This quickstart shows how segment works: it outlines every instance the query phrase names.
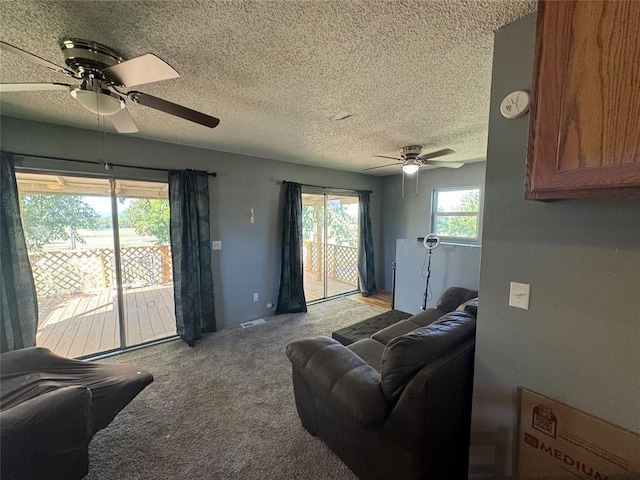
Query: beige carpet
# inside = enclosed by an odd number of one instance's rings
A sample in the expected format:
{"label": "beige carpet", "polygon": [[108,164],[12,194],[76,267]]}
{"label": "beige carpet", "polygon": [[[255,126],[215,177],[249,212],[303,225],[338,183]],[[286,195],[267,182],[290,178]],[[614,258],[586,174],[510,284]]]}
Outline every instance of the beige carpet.
{"label": "beige carpet", "polygon": [[267,323],[247,329],[232,328],[208,335],[192,349],[180,340],[120,355],[103,361],[110,363],[132,363],[153,373],[156,380],[118,415],[111,425],[95,436],[90,447],[89,480],[104,479],[354,479],[354,475],[322,442],[302,428],[295,408],[291,380],[291,367],[285,353],[285,346],[292,341],[314,335],[330,335],[332,331],[381,313],[382,310],[343,298],[310,306],[307,314],[291,314],[267,318]]}

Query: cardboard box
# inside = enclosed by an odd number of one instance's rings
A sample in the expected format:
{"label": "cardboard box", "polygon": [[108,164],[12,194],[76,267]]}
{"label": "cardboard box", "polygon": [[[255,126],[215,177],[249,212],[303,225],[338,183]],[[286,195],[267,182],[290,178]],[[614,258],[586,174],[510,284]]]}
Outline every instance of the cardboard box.
{"label": "cardboard box", "polygon": [[587,480],[599,480],[640,479],[640,435],[634,433],[544,396],[523,388],[522,393],[520,414],[518,470],[520,479],[573,480],[577,478]]}

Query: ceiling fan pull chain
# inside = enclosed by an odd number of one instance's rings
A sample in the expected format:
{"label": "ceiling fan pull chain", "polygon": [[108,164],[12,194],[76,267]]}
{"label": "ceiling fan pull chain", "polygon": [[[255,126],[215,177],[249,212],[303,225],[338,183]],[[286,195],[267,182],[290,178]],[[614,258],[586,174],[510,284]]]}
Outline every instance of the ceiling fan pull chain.
{"label": "ceiling fan pull chain", "polygon": [[420,169],[419,168],[416,172],[416,196],[418,196],[418,195],[419,187],[418,189],[419,181],[419,173]]}
{"label": "ceiling fan pull chain", "polygon": [[402,198],[404,198],[404,194],[405,180],[405,174],[403,169],[402,172]]}
{"label": "ceiling fan pull chain", "polygon": [[96,115],[97,127],[97,150],[98,158],[99,162],[102,162],[101,146],[100,145],[101,140],[100,135],[100,116],[97,112]]}
{"label": "ceiling fan pull chain", "polygon": [[102,151],[100,154],[100,158],[106,165],[106,162],[104,158],[104,146],[106,145],[107,141],[107,127],[105,126],[104,119],[104,115],[101,115],[100,118],[101,125],[100,126],[100,130],[102,133],[102,141],[101,145]]}
{"label": "ceiling fan pull chain", "polygon": [[97,139],[98,159],[100,163],[105,165],[105,168],[107,168],[104,159],[104,146],[106,142],[106,138],[105,123],[104,117],[99,114],[96,114],[97,122]]}

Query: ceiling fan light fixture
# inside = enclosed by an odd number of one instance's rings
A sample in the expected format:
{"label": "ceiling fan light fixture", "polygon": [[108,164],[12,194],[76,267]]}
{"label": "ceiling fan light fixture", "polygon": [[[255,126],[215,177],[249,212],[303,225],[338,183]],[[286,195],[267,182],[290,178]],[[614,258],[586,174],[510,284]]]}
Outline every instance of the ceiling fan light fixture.
{"label": "ceiling fan light fixture", "polygon": [[414,174],[419,170],[419,166],[415,161],[415,160],[410,159],[405,162],[405,164],[403,164],[402,169],[405,174],[410,175]]}
{"label": "ceiling fan light fixture", "polygon": [[117,113],[126,106],[125,105],[124,101],[117,95],[107,91],[105,92],[107,93],[79,88],[75,88],[71,90],[71,95],[85,108],[91,112],[100,115],[113,115]]}

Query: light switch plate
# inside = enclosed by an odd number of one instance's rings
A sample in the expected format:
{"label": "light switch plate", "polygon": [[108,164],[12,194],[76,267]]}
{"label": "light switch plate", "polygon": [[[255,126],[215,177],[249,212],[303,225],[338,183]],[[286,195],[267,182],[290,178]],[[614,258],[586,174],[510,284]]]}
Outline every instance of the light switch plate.
{"label": "light switch plate", "polygon": [[213,241],[212,240],[211,245],[212,250],[221,250],[221,241]]}
{"label": "light switch plate", "polygon": [[523,309],[528,310],[529,306],[530,289],[530,285],[516,282],[511,282],[510,285],[509,306]]}

